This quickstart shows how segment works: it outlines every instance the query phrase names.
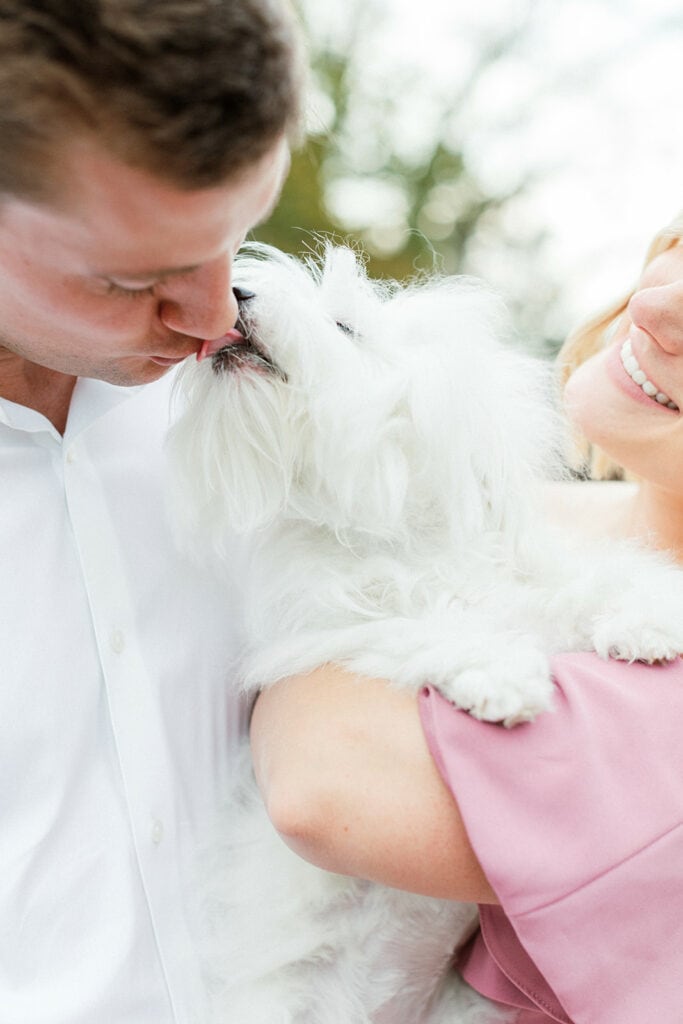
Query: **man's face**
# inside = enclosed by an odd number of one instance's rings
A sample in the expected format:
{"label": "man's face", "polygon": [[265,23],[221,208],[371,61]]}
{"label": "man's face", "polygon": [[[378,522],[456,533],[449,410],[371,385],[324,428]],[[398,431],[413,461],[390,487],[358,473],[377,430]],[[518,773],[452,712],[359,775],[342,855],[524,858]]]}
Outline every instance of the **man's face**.
{"label": "man's face", "polygon": [[159,378],[171,365],[198,351],[203,340],[218,338],[232,327],[238,314],[231,288],[231,263],[247,232],[268,215],[278,197],[288,164],[287,146],[282,140],[258,162],[224,185],[196,191],[182,191],[145,172],[129,167],[93,145],[84,143],[71,150],[66,165],[68,192],[57,205],[45,206],[10,198],[0,202],[0,366],[17,363],[16,357],[68,375],[93,377],[121,385],[143,384]]}

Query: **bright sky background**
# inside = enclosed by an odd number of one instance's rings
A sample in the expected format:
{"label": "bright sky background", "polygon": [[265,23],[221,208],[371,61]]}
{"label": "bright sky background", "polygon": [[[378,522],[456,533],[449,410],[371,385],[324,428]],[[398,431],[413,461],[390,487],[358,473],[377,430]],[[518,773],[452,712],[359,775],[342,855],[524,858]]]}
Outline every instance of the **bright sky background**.
{"label": "bright sky background", "polygon": [[[493,183],[513,181],[527,170],[538,171],[539,181],[510,214],[522,233],[545,227],[548,235],[537,255],[546,272],[564,281],[558,319],[560,329],[623,291],[635,277],[650,236],[683,207],[683,5],[675,0],[377,0],[389,17],[379,47],[375,38],[365,60],[369,77],[389,69],[399,93],[403,81],[416,71],[424,87],[408,90],[403,101],[406,143],[416,144],[430,122],[430,105],[424,98],[431,88],[447,95],[467,73],[472,34],[484,28],[511,25],[530,8],[534,23],[514,57],[481,82],[463,125],[471,156],[484,179]],[[340,0],[315,0],[310,19],[322,18],[338,32],[348,23],[349,4]],[[505,289],[505,268],[492,262],[491,273]]]}

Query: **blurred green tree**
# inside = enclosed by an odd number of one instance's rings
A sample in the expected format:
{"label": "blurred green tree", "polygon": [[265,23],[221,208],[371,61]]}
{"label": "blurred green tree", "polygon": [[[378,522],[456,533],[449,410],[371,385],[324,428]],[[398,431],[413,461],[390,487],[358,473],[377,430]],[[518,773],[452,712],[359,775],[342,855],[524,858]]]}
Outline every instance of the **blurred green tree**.
{"label": "blurred green tree", "polygon": [[[373,52],[380,52],[388,14],[376,0],[346,0],[342,24],[333,33],[316,26],[314,0],[298,0],[302,18],[309,30],[312,102],[305,144],[293,154],[291,171],[280,202],[269,221],[253,233],[255,238],[294,254],[317,248],[323,236],[363,247],[371,276],[404,280],[422,272],[481,273],[481,267],[471,257],[477,246],[500,243],[509,264],[518,262],[522,248],[527,259],[541,240],[505,226],[505,215],[510,206],[531,184],[531,176],[496,186],[483,182],[470,155],[466,124],[472,97],[482,79],[512,54],[527,32],[534,10],[534,0],[527,0],[514,24],[494,25],[475,39],[470,58],[456,88],[436,87],[427,71],[394,70],[392,77],[367,73]],[[527,336],[538,335],[542,316],[556,295],[553,285],[539,279],[522,294],[500,282],[517,321]],[[537,337],[536,346],[553,350],[557,344]]]}
{"label": "blurred green tree", "polygon": [[[483,73],[512,47],[523,31],[523,23],[496,33],[495,38],[483,41],[475,63],[461,89],[442,106],[434,136],[414,153],[398,150],[395,137],[397,108],[417,83],[410,76],[382,94],[368,92],[363,80],[359,42],[373,37],[380,46],[384,17],[370,0],[347,4],[346,35],[320,38],[310,34],[310,53],[312,92],[331,112],[326,124],[310,122],[306,142],[293,156],[291,172],[280,203],[268,223],[260,227],[255,237],[291,252],[299,251],[321,234],[361,240],[369,255],[372,275],[402,279],[439,262],[449,273],[461,270],[468,244],[484,219],[488,220],[524,187],[524,182],[493,194],[481,184],[471,166],[462,140],[455,137],[451,128]],[[331,197],[336,185],[352,180],[395,195],[403,215],[383,225],[369,200],[365,213],[356,219],[340,216]],[[359,128],[363,138],[353,137]],[[300,4],[305,21],[305,5]]]}

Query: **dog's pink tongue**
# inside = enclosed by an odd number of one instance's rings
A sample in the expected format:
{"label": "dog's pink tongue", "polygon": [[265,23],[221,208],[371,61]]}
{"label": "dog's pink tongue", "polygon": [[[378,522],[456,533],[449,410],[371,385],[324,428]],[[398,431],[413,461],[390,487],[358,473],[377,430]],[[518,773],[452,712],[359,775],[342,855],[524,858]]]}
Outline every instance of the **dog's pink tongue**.
{"label": "dog's pink tongue", "polygon": [[208,357],[212,356],[224,347],[234,344],[245,343],[245,338],[241,332],[234,328],[218,339],[204,340],[197,354],[197,361],[201,361]]}

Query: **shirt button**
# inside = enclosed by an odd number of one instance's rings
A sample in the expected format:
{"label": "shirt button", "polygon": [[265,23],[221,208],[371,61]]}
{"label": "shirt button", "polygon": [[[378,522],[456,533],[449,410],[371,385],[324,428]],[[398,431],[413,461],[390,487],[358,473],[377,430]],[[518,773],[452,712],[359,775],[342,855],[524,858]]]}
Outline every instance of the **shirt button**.
{"label": "shirt button", "polygon": [[151,831],[151,837],[152,841],[155,845],[159,845],[162,841],[164,836],[164,829],[163,824],[159,819],[155,819],[152,824]]}
{"label": "shirt button", "polygon": [[125,647],[125,638],[123,632],[117,628],[111,633],[110,642],[111,647],[114,653],[121,654]]}
{"label": "shirt button", "polygon": [[69,448],[66,453],[66,461],[69,465],[76,461],[76,454],[73,448]]}

